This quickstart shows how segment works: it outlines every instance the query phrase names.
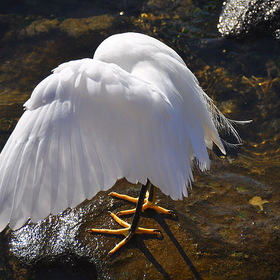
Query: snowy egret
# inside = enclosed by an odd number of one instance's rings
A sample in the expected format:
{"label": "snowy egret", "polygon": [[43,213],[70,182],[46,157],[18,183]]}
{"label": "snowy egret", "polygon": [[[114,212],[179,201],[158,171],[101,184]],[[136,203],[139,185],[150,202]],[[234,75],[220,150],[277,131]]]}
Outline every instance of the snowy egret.
{"label": "snowy egret", "polygon": [[[142,183],[139,199],[126,198],[138,203],[131,226],[112,213],[113,218],[126,228],[116,231],[91,229],[92,232],[120,233],[127,237],[109,253],[113,253],[135,233],[147,232],[158,235],[158,230],[141,229],[138,225],[140,213],[143,209],[150,207],[164,213],[173,213],[154,204],[154,186],[158,187],[163,193],[175,200],[188,196],[187,188],[193,180],[192,167],[194,163],[203,171],[209,169],[210,162],[207,149],[212,149],[214,143],[225,154],[224,146],[217,131],[222,128],[234,134],[239,142],[238,134],[229,122],[213,104],[211,99],[204,93],[195,77],[178,54],[162,42],[146,35],[135,33],[125,33],[110,36],[98,47],[92,59],[82,59],[64,63],[54,69],[53,73],[36,86],[30,98],[24,105],[26,109],[0,155],[0,231],[9,223],[12,230],[21,227],[29,218],[34,222],[42,219],[51,213],[56,215],[68,207],[75,207],[86,199],[91,199],[97,192],[111,188],[119,178],[124,178],[133,183]],[[145,193],[150,187],[150,195],[145,199]]]}

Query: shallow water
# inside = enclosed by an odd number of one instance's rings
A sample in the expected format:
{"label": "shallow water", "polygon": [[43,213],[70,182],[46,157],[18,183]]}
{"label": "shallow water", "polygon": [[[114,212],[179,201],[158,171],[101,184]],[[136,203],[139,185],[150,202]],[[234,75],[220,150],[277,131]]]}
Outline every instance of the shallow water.
{"label": "shallow water", "polygon": [[[60,63],[72,59],[92,56],[95,48],[104,38],[113,33],[135,30],[157,37],[178,51],[198,78],[203,88],[227,117],[237,120],[254,120],[248,125],[235,125],[243,140],[243,145],[228,149],[227,157],[212,153],[212,170],[205,174],[195,173],[195,181],[189,197],[177,203],[159,192],[159,203],[177,212],[178,220],[153,213],[144,217],[142,222],[144,226],[162,229],[164,240],[137,237],[113,259],[107,260],[106,254],[120,238],[87,234],[86,229],[90,227],[117,227],[108,216],[109,211],[115,212],[130,207],[120,200],[115,201],[102,192],[92,200],[73,210],[69,209],[57,217],[52,216],[35,225],[30,224],[15,232],[7,231],[1,234],[0,279],[182,279],[182,275],[187,279],[279,279],[280,242],[279,229],[279,202],[280,198],[279,183],[279,147],[280,137],[279,109],[280,69],[279,42],[272,38],[261,38],[248,41],[237,41],[220,38],[216,27],[221,1],[210,1],[207,6],[189,7],[185,1],[180,1],[177,6],[172,6],[169,1],[150,1],[150,8],[141,13],[133,11],[133,18],[127,10],[122,17],[119,9],[99,10],[110,12],[110,16],[99,13],[97,18],[79,19],[69,19],[64,15],[48,17],[44,15],[8,14],[0,17],[3,37],[0,52],[0,148],[5,143],[22,112],[22,105],[30,95],[32,89]],[[139,188],[121,180],[114,189],[137,196]],[[83,4],[78,11],[80,16],[85,10]]]}

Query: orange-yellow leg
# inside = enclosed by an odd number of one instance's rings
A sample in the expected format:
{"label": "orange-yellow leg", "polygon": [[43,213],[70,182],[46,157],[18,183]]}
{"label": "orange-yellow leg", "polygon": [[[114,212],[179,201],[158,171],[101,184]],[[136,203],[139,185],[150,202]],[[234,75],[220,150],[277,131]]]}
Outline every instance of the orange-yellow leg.
{"label": "orange-yellow leg", "polygon": [[121,229],[114,230],[106,229],[90,229],[87,231],[95,233],[112,234],[120,234],[125,236],[125,238],[112,249],[109,253],[109,256],[113,254],[123,246],[127,243],[134,234],[155,234],[159,237],[163,236],[162,235],[161,231],[154,229],[147,229],[139,227],[138,226],[139,222],[145,195],[150,184],[149,180],[148,180],[146,185],[143,185],[138,199],[137,202],[136,211],[135,209],[134,214],[131,225],[126,222],[113,213],[111,213],[111,217],[118,223],[125,228]]}
{"label": "orange-yellow leg", "polygon": [[117,244],[109,253],[108,255],[112,255],[117,252],[120,248],[126,244],[134,234],[154,234],[161,238],[162,234],[159,230],[155,229],[148,229],[140,227],[136,227],[135,231],[132,231],[131,225],[120,218],[115,214],[111,212],[111,217],[119,224],[123,227],[125,228],[121,229],[115,229],[117,230],[109,229],[89,229],[88,232],[105,234],[109,234],[124,235],[125,237],[122,241]]}
{"label": "orange-yellow leg", "polygon": [[[144,204],[142,206],[142,212],[143,212],[147,209],[152,209],[158,212],[159,213],[171,215],[174,217],[176,217],[176,215],[174,211],[166,209],[155,204],[155,191],[154,186],[151,186],[151,195],[149,191],[146,192],[146,196],[144,200]],[[109,195],[113,197],[119,198],[130,202],[136,203],[138,202],[138,198],[136,198],[126,195],[120,194],[115,192],[111,192]],[[121,211],[117,213],[119,216],[123,215],[127,215],[135,213],[136,208],[135,208],[133,209],[132,209]]]}

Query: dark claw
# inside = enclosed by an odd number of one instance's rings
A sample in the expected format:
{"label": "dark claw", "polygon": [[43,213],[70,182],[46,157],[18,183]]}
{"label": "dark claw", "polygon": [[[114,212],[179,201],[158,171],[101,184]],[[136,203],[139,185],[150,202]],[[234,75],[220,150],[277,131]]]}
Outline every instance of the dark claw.
{"label": "dark claw", "polygon": [[162,239],[163,237],[163,235],[161,231],[156,229],[156,230],[153,231],[156,232],[158,238]]}
{"label": "dark claw", "polygon": [[170,209],[168,213],[173,217],[171,218],[178,219],[178,215],[173,211],[171,210]]}

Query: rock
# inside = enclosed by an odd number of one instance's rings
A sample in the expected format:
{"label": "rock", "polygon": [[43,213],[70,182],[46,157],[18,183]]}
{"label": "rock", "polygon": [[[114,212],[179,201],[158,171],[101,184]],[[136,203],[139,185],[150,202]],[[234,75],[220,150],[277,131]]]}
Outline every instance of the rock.
{"label": "rock", "polygon": [[239,38],[251,36],[257,37],[260,36],[273,36],[278,39],[280,38],[280,2],[277,0],[263,0],[259,1],[253,0],[229,0],[224,2],[224,6],[221,14],[219,20],[218,29],[220,33],[224,36],[236,37]]}
{"label": "rock", "polygon": [[[242,176],[229,172],[215,172],[215,175],[203,175],[196,178],[196,183],[189,198],[179,201],[173,201],[158,191],[158,203],[162,206],[175,210],[179,218],[177,219],[151,211],[143,215],[140,222],[143,227],[160,229],[164,235],[162,239],[146,236],[136,236],[114,256],[108,258],[107,253],[124,237],[87,233],[86,228],[121,228],[110,218],[109,213],[131,208],[135,205],[108,196],[108,192],[99,194],[90,201],[86,201],[75,209],[68,209],[59,215],[51,216],[36,224],[29,223],[19,230],[6,233],[4,247],[8,252],[6,272],[9,270],[15,280],[19,279],[24,280],[33,277],[38,280],[56,277],[62,277],[56,279],[116,279],[120,280],[133,279],[172,279],[177,280],[182,279],[233,279],[232,271],[238,266],[239,273],[253,279],[268,279],[277,266],[277,260],[268,259],[264,256],[271,255],[277,255],[279,248],[277,244],[277,214],[274,210],[278,197],[271,197],[271,189],[250,177]],[[137,197],[140,188],[121,179],[112,190]],[[269,199],[269,203],[264,204],[262,213],[248,201],[258,195],[265,199]],[[259,268],[269,263],[271,269],[267,271],[254,269],[257,263]],[[264,255],[259,254],[265,245],[267,251]],[[123,218],[129,222],[131,217]],[[257,278],[260,272],[262,278]]]}

